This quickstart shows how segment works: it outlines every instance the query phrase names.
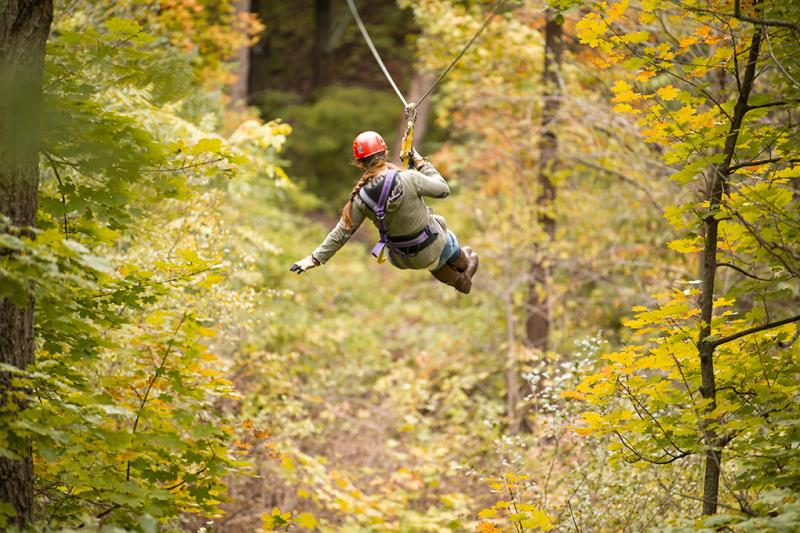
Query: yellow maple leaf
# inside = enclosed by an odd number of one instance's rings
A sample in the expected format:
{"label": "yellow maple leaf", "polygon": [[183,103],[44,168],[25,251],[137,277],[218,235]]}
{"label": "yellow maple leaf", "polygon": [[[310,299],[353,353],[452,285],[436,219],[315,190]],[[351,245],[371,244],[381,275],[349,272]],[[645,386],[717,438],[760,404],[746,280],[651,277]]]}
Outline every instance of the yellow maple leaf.
{"label": "yellow maple leaf", "polygon": [[639,18],[639,22],[644,25],[650,24],[657,21],[655,15],[643,9],[640,13]]}
{"label": "yellow maple leaf", "polygon": [[480,533],[501,533],[501,530],[499,529],[493,524],[489,522],[482,521],[476,526],[476,530]]}
{"label": "yellow maple leaf", "polygon": [[714,126],[715,122],[716,114],[712,111],[701,114],[692,119],[691,124],[692,128],[698,130],[704,128],[710,128]]}
{"label": "yellow maple leaf", "polygon": [[611,100],[613,102],[622,103],[632,101],[637,99],[637,94],[630,91],[624,91],[616,94]]}
{"label": "yellow maple leaf", "polygon": [[696,114],[696,110],[692,107],[687,105],[683,107],[675,113],[673,115],[674,120],[681,124],[688,122]]}
{"label": "yellow maple leaf", "polygon": [[703,249],[703,243],[701,239],[697,237],[690,238],[687,238],[675,240],[667,244],[669,248],[680,253],[692,253],[700,251]]}
{"label": "yellow maple leaf", "polygon": [[698,38],[694,36],[686,36],[688,37],[681,38],[679,41],[679,47],[684,50],[688,48],[690,46],[699,42]]}
{"label": "yellow maple leaf", "polygon": [[605,422],[604,417],[600,414],[596,412],[592,411],[586,411],[588,412],[583,412],[581,416],[588,426],[587,429],[592,430],[598,430],[602,427]]}
{"label": "yellow maple leaf", "polygon": [[560,397],[565,398],[570,398],[582,401],[586,398],[584,394],[573,390],[569,390],[561,392]]}
{"label": "yellow maple leaf", "polygon": [[618,93],[628,91],[630,91],[634,88],[624,80],[617,80],[612,88],[613,93]]}
{"label": "yellow maple leaf", "polygon": [[529,517],[521,522],[521,527],[528,529],[544,531],[547,531],[554,528],[552,521],[548,515],[543,510],[535,509],[530,512]]}
{"label": "yellow maple leaf", "polygon": [[705,40],[706,39],[711,35],[712,29],[710,26],[706,25],[701,25],[695,32],[696,35]]}
{"label": "yellow maple leaf", "polygon": [[638,113],[638,110],[636,110],[630,105],[626,103],[621,103],[614,106],[613,110],[620,113],[630,113],[634,114]]}
{"label": "yellow maple leaf", "polygon": [[671,46],[667,43],[662,43],[656,47],[656,51],[659,57],[666,59],[671,59],[674,57],[674,53],[671,52]]}
{"label": "yellow maple leaf", "polygon": [[493,518],[497,516],[497,510],[493,508],[487,508],[482,510],[478,513],[478,517],[481,518],[487,519],[489,518]]}
{"label": "yellow maple leaf", "polygon": [[299,526],[308,529],[313,529],[317,527],[319,523],[314,515],[308,512],[303,512],[298,515],[295,519],[295,523]]}
{"label": "yellow maple leaf", "polygon": [[592,393],[598,398],[607,396],[613,393],[615,389],[614,383],[612,382],[604,381],[599,383],[592,389]]}
{"label": "yellow maple leaf", "polygon": [[656,92],[659,97],[663,100],[668,101],[672,100],[678,95],[680,91],[671,85],[667,85],[667,86],[659,88]]}
{"label": "yellow maple leaf", "polygon": [[620,38],[621,42],[625,43],[634,44],[646,42],[650,39],[650,33],[646,31],[639,31],[630,33],[624,35]]}
{"label": "yellow maple leaf", "polygon": [[667,137],[667,125],[661,122],[653,122],[650,128],[645,128],[642,132],[645,142],[648,143],[663,142]]}
{"label": "yellow maple leaf", "polygon": [[610,23],[615,22],[622,18],[629,5],[629,0],[621,0],[617,3],[611,5],[607,12],[607,18]]}
{"label": "yellow maple leaf", "polygon": [[576,25],[576,33],[581,43],[587,44],[593,48],[597,47],[602,41],[601,37],[605,34],[607,30],[606,23],[600,19],[598,15],[594,13],[589,13],[580,20]]}
{"label": "yellow maple leaf", "polygon": [[655,72],[654,72],[650,70],[646,70],[638,73],[635,78],[636,81],[644,82],[655,76]]}

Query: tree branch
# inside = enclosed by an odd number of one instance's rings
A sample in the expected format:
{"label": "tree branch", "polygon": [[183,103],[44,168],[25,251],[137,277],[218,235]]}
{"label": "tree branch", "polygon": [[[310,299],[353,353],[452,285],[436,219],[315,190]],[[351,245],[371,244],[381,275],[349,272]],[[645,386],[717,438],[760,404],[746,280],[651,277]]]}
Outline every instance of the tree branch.
{"label": "tree branch", "polygon": [[200,167],[218,162],[225,160],[225,157],[218,157],[210,160],[197,162],[189,164],[185,164],[181,166],[172,168],[144,168],[140,169],[140,172],[152,173],[167,172],[177,172],[181,171]]}
{"label": "tree branch", "polygon": [[738,339],[745,336],[795,322],[800,321],[800,314],[792,317],[750,328],[728,336],[722,337],[711,342],[710,343],[713,348],[715,348],[721,345]]}
{"label": "tree branch", "polygon": [[[752,166],[756,166],[783,161],[785,160],[780,157],[776,157],[778,158],[773,158],[757,160],[753,160],[748,162],[738,164],[730,166],[730,171],[733,172],[739,169]],[[785,161],[787,163],[795,163],[800,162],[800,159],[790,159]]]}
{"label": "tree branch", "polygon": [[773,26],[789,28],[800,33],[800,24],[778,20],[758,19],[744,15],[741,12],[740,0],[735,0],[734,3],[735,18],[755,24],[765,26]]}
{"label": "tree branch", "polygon": [[763,104],[752,105],[748,105],[748,110],[753,110],[757,109],[781,106],[793,104],[797,102],[797,100],[789,100],[787,101],[781,101],[771,102]]}
{"label": "tree branch", "polygon": [[693,452],[685,452],[675,455],[667,453],[665,454],[670,459],[653,459],[644,456],[631,445],[628,442],[619,431],[614,430],[614,432],[622,444],[627,449],[634,455],[636,459],[632,461],[626,458],[625,461],[629,463],[633,463],[641,460],[651,464],[666,465],[674,462],[682,458],[692,455]]}
{"label": "tree branch", "polygon": [[716,267],[727,267],[737,271],[746,276],[756,280],[768,282],[773,280],[775,278],[762,278],[750,273],[739,267],[730,263],[718,262]]}

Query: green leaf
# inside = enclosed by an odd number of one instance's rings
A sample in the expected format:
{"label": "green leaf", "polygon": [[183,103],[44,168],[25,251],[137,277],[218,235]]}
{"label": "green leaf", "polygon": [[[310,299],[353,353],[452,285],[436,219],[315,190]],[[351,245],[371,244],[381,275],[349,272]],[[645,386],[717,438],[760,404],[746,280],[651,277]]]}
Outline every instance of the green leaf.
{"label": "green leaf", "polygon": [[204,138],[199,141],[188,150],[191,155],[197,155],[208,152],[216,153],[222,150],[223,144],[221,139],[217,138]]}
{"label": "green leaf", "polygon": [[135,20],[126,18],[114,17],[107,21],[105,24],[106,29],[117,35],[133,35],[139,33],[141,30],[141,26]]}

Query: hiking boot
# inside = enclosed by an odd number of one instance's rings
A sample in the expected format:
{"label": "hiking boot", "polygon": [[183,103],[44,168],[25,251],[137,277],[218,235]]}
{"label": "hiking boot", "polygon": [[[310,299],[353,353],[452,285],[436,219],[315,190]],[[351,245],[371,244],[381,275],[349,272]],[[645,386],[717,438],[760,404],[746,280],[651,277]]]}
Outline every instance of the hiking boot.
{"label": "hiking boot", "polygon": [[477,254],[468,246],[464,246],[461,251],[466,254],[468,259],[468,265],[465,271],[471,279],[477,271],[479,264],[479,258]]}
{"label": "hiking boot", "polygon": [[453,287],[458,291],[465,294],[470,294],[472,284],[470,276],[465,272],[458,271],[452,264],[446,264],[441,268],[431,273],[436,279],[443,283]]}
{"label": "hiking boot", "polygon": [[469,266],[469,257],[463,248],[462,248],[459,256],[455,259],[450,261],[448,264],[452,266],[456,270],[460,272],[466,271]]}

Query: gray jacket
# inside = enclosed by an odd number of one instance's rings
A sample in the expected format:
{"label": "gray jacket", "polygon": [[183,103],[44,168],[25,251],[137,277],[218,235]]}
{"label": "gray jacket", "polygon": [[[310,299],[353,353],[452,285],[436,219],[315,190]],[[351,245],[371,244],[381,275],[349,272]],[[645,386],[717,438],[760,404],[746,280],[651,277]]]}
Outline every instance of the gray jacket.
{"label": "gray jacket", "polygon": [[[427,162],[418,170],[403,170],[399,172],[387,203],[385,223],[389,237],[401,237],[418,235],[429,223],[438,233],[436,240],[416,254],[408,256],[410,266],[390,256],[392,263],[399,268],[427,269],[431,270],[435,269],[446,242],[447,232],[445,221],[441,216],[434,215],[431,209],[424,202],[423,197],[446,198],[450,192],[447,182],[431,164]],[[342,219],[313,252],[312,256],[321,263],[326,263],[350,238],[367,217],[377,226],[374,212],[356,195],[351,210],[352,228],[348,228]],[[365,187],[373,187],[382,186],[383,178],[378,176],[374,181],[366,183]]]}

